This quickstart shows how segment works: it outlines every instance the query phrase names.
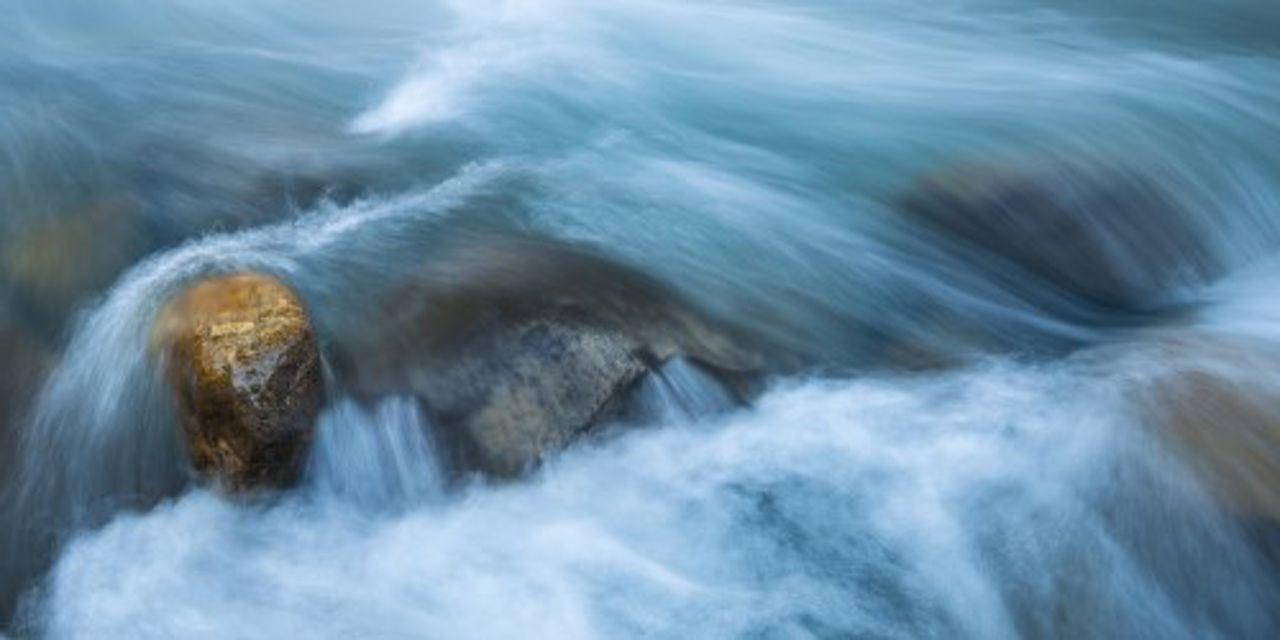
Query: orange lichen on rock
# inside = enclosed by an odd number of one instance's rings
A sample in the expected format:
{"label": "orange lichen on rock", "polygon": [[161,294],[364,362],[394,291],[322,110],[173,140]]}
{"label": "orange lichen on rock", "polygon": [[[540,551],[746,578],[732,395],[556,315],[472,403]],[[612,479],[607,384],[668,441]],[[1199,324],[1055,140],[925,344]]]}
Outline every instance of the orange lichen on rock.
{"label": "orange lichen on rock", "polygon": [[204,280],[179,295],[161,311],[153,331],[153,345],[162,353],[174,391],[192,465],[201,476],[233,492],[285,486],[295,480],[301,471],[311,440],[314,423],[324,398],[319,355],[309,318],[298,297],[287,286],[267,275],[244,273]]}

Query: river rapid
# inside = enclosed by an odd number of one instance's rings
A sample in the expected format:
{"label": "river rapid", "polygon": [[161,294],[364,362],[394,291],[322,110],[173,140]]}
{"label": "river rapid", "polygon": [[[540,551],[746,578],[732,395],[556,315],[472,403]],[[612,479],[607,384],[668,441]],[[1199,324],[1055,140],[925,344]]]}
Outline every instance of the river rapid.
{"label": "river rapid", "polygon": [[[37,366],[12,346],[3,376],[30,381],[1,416],[0,630],[56,638],[629,638],[873,638],[1280,637],[1280,436],[1248,432],[1242,446],[1172,428],[1193,412],[1214,428],[1280,423],[1280,175],[1280,8],[1268,0],[1059,2],[988,0],[905,2],[589,0],[432,1],[65,0],[15,3],[0,26],[0,325],[45,353]],[[369,405],[336,393],[325,406],[302,484],[268,500],[237,502],[191,483],[168,389],[148,350],[151,323],[166,298],[204,274],[250,269],[279,275],[306,301],[326,350],[379,326],[375,298],[409,280],[424,257],[456,235],[497,231],[580,244],[656,278],[762,345],[769,361],[758,396],[741,406],[701,369],[676,359],[638,388],[645,423],[578,443],[517,482],[447,477],[429,418],[412,398],[389,396]],[[931,175],[978,163],[1021,168],[1072,167],[1061,184],[1093,171],[1175,203],[1199,248],[1159,283],[1169,314],[1127,313],[1081,301],[1062,280],[952,250],[955,239],[904,216],[902,200]],[[1165,401],[1186,376],[1218,381],[1231,395]],[[1130,272],[1167,257],[1137,241]],[[49,241],[38,230],[70,220],[89,225]],[[1206,459],[1245,471],[1219,483]],[[1100,243],[1129,241],[1100,223]]]}

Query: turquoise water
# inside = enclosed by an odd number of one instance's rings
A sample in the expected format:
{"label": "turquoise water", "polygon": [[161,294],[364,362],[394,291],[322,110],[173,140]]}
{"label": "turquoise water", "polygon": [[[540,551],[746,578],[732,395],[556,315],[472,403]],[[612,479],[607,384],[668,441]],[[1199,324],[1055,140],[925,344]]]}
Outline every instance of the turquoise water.
{"label": "turquoise water", "polygon": [[[1280,348],[1274,255],[1280,226],[1280,14],[1269,2],[1221,1],[1174,9],[1154,3],[945,2],[935,3],[571,1],[325,3],[66,0],[13,6],[0,30],[0,233],[23,242],[30,230],[105,205],[110,223],[62,261],[90,272],[66,293],[50,294],[61,279],[3,275],[4,320],[40,336],[57,361],[8,428],[21,434],[5,489],[4,596],[16,630],[55,637],[1273,637],[1280,628],[1272,525],[1225,506],[1133,401],[1144,384],[1184,370],[1221,367],[1263,401],[1280,389],[1270,372],[1205,351],[1171,362],[1159,357],[1168,341],[1225,340],[1262,355]],[[430,421],[399,397],[368,409],[334,398],[303,486],[270,504],[236,505],[189,485],[167,395],[146,351],[149,322],[164,297],[199,275],[244,267],[280,274],[306,299],[323,338],[339,347],[379,319],[369,301],[405,280],[423,257],[455,234],[495,229],[580,242],[657,277],[767,346],[767,389],[753,406],[731,409],[716,385],[678,362],[647,386],[648,427],[571,449],[520,484],[446,486],[432,443]],[[1157,327],[1113,316],[1017,269],[975,263],[902,215],[898,204],[925,176],[978,162],[1018,167],[1086,166],[1152,186],[1188,212],[1185,223],[1206,249],[1159,293],[1187,312]],[[947,366],[922,368],[898,355],[904,344]]]}

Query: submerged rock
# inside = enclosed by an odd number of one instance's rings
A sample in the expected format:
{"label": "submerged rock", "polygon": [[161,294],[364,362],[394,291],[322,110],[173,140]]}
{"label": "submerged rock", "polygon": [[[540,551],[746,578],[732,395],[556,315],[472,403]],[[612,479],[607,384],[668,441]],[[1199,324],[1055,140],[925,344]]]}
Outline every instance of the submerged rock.
{"label": "submerged rock", "polygon": [[232,491],[285,486],[295,480],[302,468],[324,396],[319,356],[310,320],[298,297],[278,280],[265,275],[245,273],[204,280],[181,294],[162,310],[154,330],[154,342],[163,354],[168,376],[174,390],[192,464],[199,475]]}
{"label": "submerged rock", "polygon": [[23,314],[32,316],[26,323],[45,332],[48,340],[57,335],[63,320],[81,299],[108,285],[141,250],[136,205],[125,196],[98,200],[52,215],[16,225],[0,243],[0,280],[8,284],[16,294],[14,302]]}
{"label": "submerged rock", "polygon": [[1266,345],[1240,343],[1204,337],[1183,337],[1159,342],[1150,356],[1163,363],[1162,373],[1143,381],[1135,395],[1145,421],[1155,427],[1229,508],[1246,519],[1280,525],[1280,386],[1273,377],[1259,374],[1280,368],[1280,349]]}
{"label": "submerged rock", "polygon": [[55,363],[55,356],[51,348],[13,320],[8,304],[0,297],[0,469],[5,469],[0,474],[0,496],[4,495],[10,482],[15,479],[8,471],[16,468],[20,425],[48,372]]}
{"label": "submerged rock", "polygon": [[453,241],[433,254],[410,287],[396,293],[378,313],[385,317],[378,331],[360,333],[341,351],[338,365],[357,393],[368,397],[405,392],[419,398],[434,423],[455,472],[478,471],[505,478],[518,475],[605,421],[634,385],[661,364],[677,357],[689,358],[733,387],[760,368],[759,358],[652,279],[584,249],[544,240],[480,236]]}
{"label": "submerged rock", "polygon": [[[1038,296],[1055,289],[1096,312],[1160,313],[1174,305],[1178,287],[1200,284],[1218,274],[1221,268],[1190,209],[1175,201],[1150,177],[1130,171],[1056,161],[1041,165],[1019,166],[964,166],[927,178],[897,204],[900,211],[914,222],[949,239],[1005,285]],[[1029,274],[1031,282],[1020,282]]]}

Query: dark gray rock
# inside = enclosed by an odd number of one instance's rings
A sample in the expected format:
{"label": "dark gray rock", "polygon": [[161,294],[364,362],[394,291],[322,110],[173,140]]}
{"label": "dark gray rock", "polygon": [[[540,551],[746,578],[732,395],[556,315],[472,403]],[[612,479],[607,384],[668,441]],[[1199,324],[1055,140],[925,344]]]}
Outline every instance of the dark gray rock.
{"label": "dark gray rock", "polygon": [[0,470],[0,496],[11,479],[12,470],[16,468],[16,451],[19,439],[19,427],[42,383],[55,361],[53,349],[15,320],[15,315],[6,301],[0,297]]}
{"label": "dark gray rock", "polygon": [[998,277],[1005,285],[1028,292],[1056,291],[1099,313],[1155,313],[1176,306],[1177,291],[1181,286],[1201,284],[1219,274],[1222,269],[1191,209],[1176,201],[1149,176],[1134,171],[1057,160],[1013,166],[966,165],[925,179],[899,201],[898,209],[911,221],[944,237],[971,257],[970,261]]}

